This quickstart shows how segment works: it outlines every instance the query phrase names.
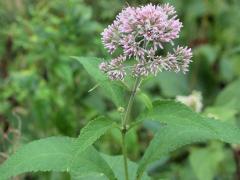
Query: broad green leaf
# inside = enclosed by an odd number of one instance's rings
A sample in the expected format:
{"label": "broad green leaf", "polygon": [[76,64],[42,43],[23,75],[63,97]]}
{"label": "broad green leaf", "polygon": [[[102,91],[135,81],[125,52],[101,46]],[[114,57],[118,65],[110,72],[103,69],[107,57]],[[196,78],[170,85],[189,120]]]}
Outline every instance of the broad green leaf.
{"label": "broad green leaf", "polygon": [[[76,141],[76,147],[77,149],[74,156],[77,157],[87,148],[93,144],[98,138],[104,134],[110,129],[114,126],[115,123],[114,122],[103,117],[101,117],[92,121],[86,126],[83,128],[79,136]],[[72,160],[74,164],[74,157]]]}
{"label": "broad green leaf", "polygon": [[[119,180],[125,180],[124,167],[123,157],[121,156],[111,156],[103,154],[102,155],[102,156],[113,170],[116,176],[116,179]],[[73,180],[83,180],[87,179],[96,180],[108,180],[108,178],[101,173],[96,173],[88,175],[83,175],[80,173],[71,173],[71,176]],[[129,160],[128,161],[128,166],[129,176],[129,180],[134,180],[136,179],[137,165],[137,164]],[[145,173],[141,179],[142,180],[150,180],[150,178]]]}
{"label": "broad green leaf", "polygon": [[93,144],[98,138],[104,134],[111,128],[115,125],[115,122],[111,120],[107,119],[103,117],[99,117],[94,120],[91,121],[82,129],[80,134],[78,138],[77,139],[77,145],[80,147],[78,151],[84,150],[86,148]]}
{"label": "broad green leaf", "polygon": [[72,57],[82,64],[85,69],[89,74],[92,77],[98,82],[103,89],[106,96],[114,102],[117,107],[122,106],[124,107],[125,103],[125,97],[124,90],[124,86],[120,83],[113,81],[109,80],[106,75],[103,74],[99,69],[99,64],[100,64],[102,60],[98,58],[90,57]]}
{"label": "broad green leaf", "polygon": [[198,179],[199,180],[210,180],[214,179],[214,176],[216,176],[218,172],[218,167],[224,159],[224,153],[223,149],[220,144],[212,145],[207,148],[195,148],[191,150],[190,157],[189,156],[190,163]]}
{"label": "broad green leaf", "polygon": [[235,120],[236,120],[235,116],[237,115],[238,111],[229,107],[219,106],[210,106],[212,107],[208,107],[204,110],[204,114],[208,116],[209,117],[213,117],[213,118],[228,122],[229,123],[236,124]]}
{"label": "broad green leaf", "polygon": [[72,164],[70,174],[73,175],[73,173],[76,177],[76,175],[79,177],[88,175],[93,174],[97,174],[108,179],[116,179],[116,176],[111,168],[108,164],[104,159],[101,154],[92,147],[91,147],[89,148],[88,148],[76,157],[76,160],[74,160],[74,164]]}
{"label": "broad green leaf", "polygon": [[72,147],[74,143],[73,139],[67,138],[55,137],[45,139],[36,141],[35,141],[26,145],[21,148],[6,161],[0,168],[0,179],[3,180],[21,173],[41,170],[42,171],[67,171],[68,165],[71,158],[72,151]]}
{"label": "broad green leaf", "polygon": [[240,87],[240,79],[238,79],[226,87],[218,96],[215,104],[218,106],[225,106],[238,110],[240,110],[240,95],[239,91]]}
{"label": "broad green leaf", "polygon": [[[49,138],[42,140],[37,141],[24,146],[6,161],[0,168],[0,178],[5,179],[11,176],[14,176],[20,173],[35,171],[74,171],[75,169],[85,169],[78,166],[80,165],[79,161],[83,162],[84,166],[89,162],[94,155],[90,155],[88,160],[82,158],[88,157],[86,153],[90,153],[89,147],[102,135],[106,133],[106,131],[113,127],[114,122],[102,117],[96,119],[92,121],[83,129],[78,138],[74,139],[66,138]],[[99,171],[105,174],[108,178],[113,179],[113,174],[108,168],[103,172]],[[99,159],[94,158],[97,162],[92,163],[97,165],[101,164]],[[93,173],[98,168],[96,167]],[[82,171],[78,170],[78,171],[82,173]]]}
{"label": "broad green leaf", "polygon": [[234,126],[230,124],[222,122],[218,120],[211,119],[200,115],[194,112],[189,108],[182,104],[172,101],[158,101],[153,104],[154,108],[150,111],[144,112],[142,116],[140,116],[139,121],[148,120],[157,121],[163,124],[155,135],[149,146],[146,151],[140,163],[138,170],[138,175],[142,176],[141,175],[144,170],[148,164],[158,159],[164,155],[181,147],[192,143],[205,141],[212,139],[224,141],[224,142],[240,144],[240,130]]}
{"label": "broad green leaf", "polygon": [[107,76],[103,75],[105,74],[103,73],[99,70],[99,64],[103,61],[99,58],[93,57],[72,57],[82,64],[84,68],[92,78],[94,78],[96,81],[101,82],[106,81],[108,80]]}
{"label": "broad green leaf", "polygon": [[26,145],[21,148],[6,161],[0,168],[0,179],[4,180],[16,175],[27,172],[46,171],[55,171],[64,172],[62,171],[73,172],[77,171],[83,174],[88,174],[92,172],[96,172],[101,173],[105,175],[110,179],[115,179],[113,173],[111,169],[97,151],[93,148],[89,147],[84,151],[76,157],[75,155],[77,151],[76,142],[76,138],[58,137],[53,137],[35,141]]}

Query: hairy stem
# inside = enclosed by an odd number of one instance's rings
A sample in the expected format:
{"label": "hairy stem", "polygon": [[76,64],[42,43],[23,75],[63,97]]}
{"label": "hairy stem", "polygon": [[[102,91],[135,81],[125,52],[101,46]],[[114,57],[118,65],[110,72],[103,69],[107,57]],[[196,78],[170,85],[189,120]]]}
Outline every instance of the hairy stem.
{"label": "hairy stem", "polygon": [[121,130],[122,136],[122,150],[124,163],[125,179],[125,180],[129,180],[128,168],[127,157],[127,151],[125,139],[125,136],[128,130],[128,124],[132,108],[133,104],[137,89],[140,83],[140,78],[138,77],[135,82],[135,83],[131,92],[131,94],[127,107],[125,114],[122,121],[122,132]]}

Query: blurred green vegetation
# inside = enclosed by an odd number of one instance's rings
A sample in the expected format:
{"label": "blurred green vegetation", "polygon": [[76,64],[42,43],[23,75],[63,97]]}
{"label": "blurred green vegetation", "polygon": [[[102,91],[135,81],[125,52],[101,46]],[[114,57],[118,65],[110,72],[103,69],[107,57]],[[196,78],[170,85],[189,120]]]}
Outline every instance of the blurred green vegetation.
{"label": "blurred green vegetation", "polygon": [[[145,81],[143,88],[147,92],[136,100],[135,114],[143,108],[142,102],[147,103],[148,96],[154,99],[161,98],[174,98],[178,95],[188,95],[194,90],[200,91],[203,96],[204,114],[214,116],[239,126],[240,118],[240,50],[240,0],[234,0],[141,0],[130,0],[126,1],[120,0],[29,0],[0,0],[0,153],[0,161],[2,161],[20,145],[31,140],[54,135],[60,135],[77,136],[81,128],[91,119],[102,113],[115,119],[118,114],[109,97],[97,88],[93,91],[88,91],[95,86],[95,83],[78,63],[71,58],[71,56],[93,56],[105,58],[110,58],[102,44],[100,34],[106,26],[112,22],[116,14],[124,7],[128,5],[138,5],[152,2],[154,4],[167,2],[175,6],[184,26],[181,35],[175,44],[188,44],[193,50],[193,61],[190,72],[186,75],[166,72],[161,73],[154,79],[149,79]],[[240,178],[240,148],[217,142],[210,142],[189,146],[164,157],[152,165],[149,171],[153,178],[194,180],[229,179]],[[128,136],[128,149],[131,159],[137,161],[142,155],[154,132],[154,124],[148,123],[140,128],[131,130]],[[120,135],[113,130],[94,145],[102,151],[111,154],[121,154]],[[67,174],[45,173],[41,173],[33,175],[28,175],[24,179],[68,179]]]}

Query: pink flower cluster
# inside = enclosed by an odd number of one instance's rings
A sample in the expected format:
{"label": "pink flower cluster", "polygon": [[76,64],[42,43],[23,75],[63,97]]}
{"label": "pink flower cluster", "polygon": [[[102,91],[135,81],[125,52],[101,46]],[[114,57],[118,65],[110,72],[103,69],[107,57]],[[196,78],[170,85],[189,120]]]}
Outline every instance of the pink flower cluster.
{"label": "pink flower cluster", "polygon": [[158,51],[163,48],[166,43],[173,44],[173,40],[179,37],[179,34],[182,24],[177,17],[174,7],[167,4],[154,6],[156,5],[149,4],[149,5],[138,7],[128,7],[122,10],[113,23],[106,28],[102,34],[102,40],[106,49],[112,54],[116,52],[117,49],[121,49],[121,55],[110,62],[104,62],[100,64],[100,69],[105,73],[113,80],[123,80],[127,73],[124,64],[125,61],[133,58],[137,61],[131,68],[134,76],[146,76],[150,74],[156,75],[158,72],[163,70],[179,72],[181,70],[185,73],[188,69],[189,64],[191,61],[192,54],[190,49],[186,47],[178,47],[164,57],[158,55]]}

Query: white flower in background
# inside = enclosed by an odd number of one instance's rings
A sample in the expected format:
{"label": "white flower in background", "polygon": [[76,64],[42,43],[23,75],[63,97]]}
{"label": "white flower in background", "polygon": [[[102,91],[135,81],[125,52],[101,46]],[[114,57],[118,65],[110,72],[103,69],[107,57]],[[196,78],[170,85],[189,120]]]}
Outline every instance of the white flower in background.
{"label": "white flower in background", "polygon": [[193,91],[192,94],[191,94],[188,96],[176,96],[176,100],[190,107],[195,111],[197,112],[201,112],[203,106],[202,101],[202,96],[201,92],[197,91]]}

